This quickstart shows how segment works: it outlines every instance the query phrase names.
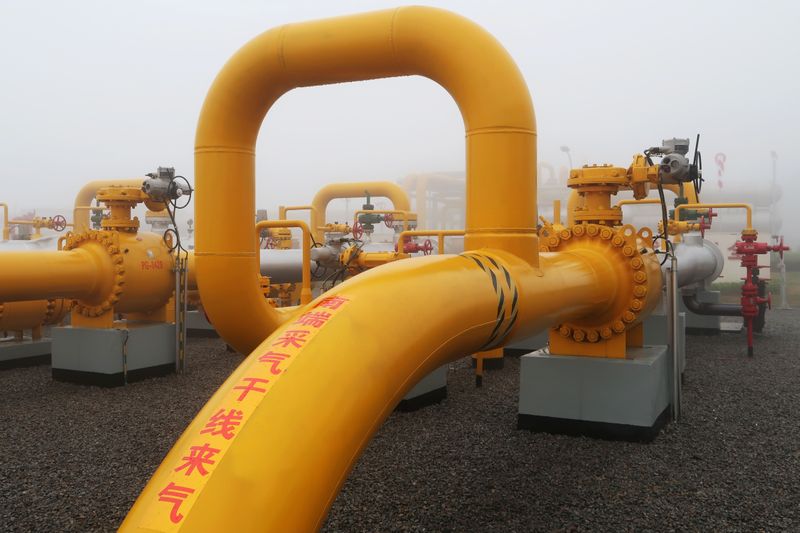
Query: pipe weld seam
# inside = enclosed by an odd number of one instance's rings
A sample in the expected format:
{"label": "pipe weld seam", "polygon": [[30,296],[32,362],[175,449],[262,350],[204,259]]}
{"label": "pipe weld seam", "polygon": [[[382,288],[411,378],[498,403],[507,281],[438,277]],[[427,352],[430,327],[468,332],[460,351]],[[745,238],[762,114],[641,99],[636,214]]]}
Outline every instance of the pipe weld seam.
{"label": "pipe weld seam", "polygon": [[226,146],[197,146],[195,149],[195,154],[206,153],[238,153],[255,156],[255,150],[251,148],[247,148]]}
{"label": "pipe weld seam", "polygon": [[257,253],[253,252],[203,252],[195,251],[195,257],[201,256],[212,257],[255,257]]}
{"label": "pipe weld seam", "polygon": [[513,133],[536,136],[536,131],[532,129],[507,126],[496,126],[492,127],[488,127],[468,130],[465,135],[467,137],[478,135],[492,134]]}

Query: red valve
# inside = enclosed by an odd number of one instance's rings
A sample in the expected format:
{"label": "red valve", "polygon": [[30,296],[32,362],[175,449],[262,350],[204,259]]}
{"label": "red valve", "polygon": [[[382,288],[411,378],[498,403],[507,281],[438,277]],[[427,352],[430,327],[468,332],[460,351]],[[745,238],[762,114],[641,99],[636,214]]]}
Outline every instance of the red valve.
{"label": "red valve", "polygon": [[269,237],[268,236],[265,240],[265,248],[268,249],[275,249],[276,247],[276,242],[273,238]]}
{"label": "red valve", "polygon": [[52,229],[59,232],[64,230],[67,226],[67,222],[66,218],[62,215],[57,215],[52,218]]}
{"label": "red valve", "polygon": [[352,234],[354,238],[354,239],[359,240],[363,237],[364,231],[363,225],[359,221],[355,222],[352,228]]}
{"label": "red valve", "polygon": [[433,249],[433,247],[432,243],[430,239],[426,239],[420,249],[426,256],[431,254]]}
{"label": "red valve", "polygon": [[753,340],[754,320],[759,314],[759,306],[766,304],[771,308],[771,295],[764,297],[760,296],[758,286],[754,280],[758,279],[758,272],[759,268],[758,261],[758,256],[777,251],[783,258],[783,252],[790,249],[784,245],[782,237],[778,244],[773,245],[763,242],[756,242],[757,235],[753,232],[743,232],[741,241],[737,241],[734,246],[736,253],[740,256],[741,264],[747,271],[741,291],[741,313],[745,321],[747,329],[748,355],[753,356]]}
{"label": "red valve", "polygon": [[394,219],[393,215],[390,213],[388,213],[383,215],[383,221],[386,226],[386,227],[391,228],[393,227]]}
{"label": "red valve", "polygon": [[699,220],[699,229],[702,237],[704,238],[706,230],[711,228],[711,220],[706,221],[706,220],[705,216],[701,216]]}

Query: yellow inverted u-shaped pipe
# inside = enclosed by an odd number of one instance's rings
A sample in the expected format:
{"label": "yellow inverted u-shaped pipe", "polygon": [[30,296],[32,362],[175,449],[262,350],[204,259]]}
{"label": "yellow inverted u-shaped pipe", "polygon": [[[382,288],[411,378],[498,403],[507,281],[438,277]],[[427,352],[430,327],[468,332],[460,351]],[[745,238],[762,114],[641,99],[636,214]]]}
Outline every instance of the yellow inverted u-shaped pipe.
{"label": "yellow inverted u-shaped pipe", "polygon": [[367,191],[373,197],[384,197],[389,199],[392,203],[394,210],[405,211],[410,211],[410,203],[407,192],[398,185],[390,182],[380,181],[372,181],[370,182],[359,182],[337,183],[328,185],[319,190],[313,198],[311,213],[311,230],[318,242],[322,242],[325,232],[319,229],[327,223],[326,214],[328,205],[333,199],[356,198],[364,198]]}
{"label": "yellow inverted u-shaped pipe", "polygon": [[207,95],[198,124],[195,148],[197,277],[204,305],[219,334],[238,350],[247,354],[286,319],[267,305],[258,287],[258,260],[254,243],[255,179],[255,144],[264,116],[279,97],[294,88],[389,77],[419,75],[431,78],[447,90],[458,104],[466,129],[466,250],[490,246],[513,253],[538,267],[538,244],[536,234],[536,149],[534,112],[527,86],[517,66],[498,41],[474,22],[441,9],[408,7],[279,27],[261,34],[238,51],[222,69]]}

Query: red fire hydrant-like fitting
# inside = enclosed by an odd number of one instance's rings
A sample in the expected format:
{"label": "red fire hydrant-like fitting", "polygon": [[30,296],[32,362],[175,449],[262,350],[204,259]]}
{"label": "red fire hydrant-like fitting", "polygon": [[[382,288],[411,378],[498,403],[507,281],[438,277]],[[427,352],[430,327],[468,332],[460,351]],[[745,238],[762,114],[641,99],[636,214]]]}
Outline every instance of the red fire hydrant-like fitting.
{"label": "red fire hydrant-like fitting", "polygon": [[790,250],[782,242],[773,246],[764,242],[756,242],[757,232],[751,229],[744,229],[742,233],[742,241],[737,241],[735,245],[736,253],[741,257],[741,266],[747,269],[741,294],[741,313],[745,321],[747,329],[748,355],[753,356],[753,323],[759,312],[759,306],[765,304],[771,307],[771,295],[767,294],[767,298],[759,296],[759,289],[757,281],[759,267],[757,256],[767,254],[774,251],[780,253],[782,257],[784,251]]}
{"label": "red fire hydrant-like fitting", "polygon": [[[407,254],[422,252],[425,255],[429,255],[432,253],[433,247],[432,243],[430,239],[426,239],[422,244],[414,241],[409,240],[404,242],[403,247],[403,252]],[[398,248],[397,244],[395,246],[395,252]]]}

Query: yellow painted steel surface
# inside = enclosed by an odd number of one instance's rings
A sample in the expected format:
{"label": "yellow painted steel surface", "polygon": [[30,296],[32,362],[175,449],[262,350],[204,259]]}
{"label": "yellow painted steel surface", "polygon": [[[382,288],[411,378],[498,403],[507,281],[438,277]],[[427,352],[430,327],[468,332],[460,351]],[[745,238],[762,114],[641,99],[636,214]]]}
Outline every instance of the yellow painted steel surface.
{"label": "yellow painted steel surface", "polygon": [[165,305],[173,290],[172,259],[160,235],[147,233],[133,234],[118,232],[88,232],[84,234],[68,234],[65,251],[10,251],[0,253],[0,301],[12,301],[66,298],[80,300],[78,307],[97,308],[107,307],[106,311],[129,312],[148,310]]}
{"label": "yellow painted steel surface", "polygon": [[[541,274],[510,253],[483,251],[453,256],[434,256],[391,263],[354,277],[314,301],[262,342],[206,404],[161,464],[122,525],[121,531],[312,531],[320,527],[335,496],[366,443],[405,393],[422,377],[448,361],[496,346],[514,324],[509,338],[526,336],[564,319],[601,313],[618,288],[612,273],[613,265],[592,251],[541,255]],[[374,319],[374,308],[393,308],[393,321]],[[397,324],[415,323],[414,335],[397,335]],[[194,454],[207,453],[201,470],[192,467]],[[464,287],[469,287],[469,298],[463,298]],[[431,302],[447,302],[446,309]]]}
{"label": "yellow painted steel surface", "polygon": [[255,143],[262,121],[275,100],[293,88],[396,76],[423,75],[437,82],[453,96],[461,111],[466,130],[467,180],[466,247],[472,249],[489,246],[507,249],[537,265],[535,121],[530,97],[522,75],[510,56],[492,36],[471,21],[439,9],[410,7],[285,26],[268,31],[249,42],[232,57],[215,80],[204,103],[197,129],[195,157],[196,197],[196,256],[198,282],[205,308],[220,334],[239,351],[248,353],[284,321],[281,315],[267,305],[257,285],[258,265],[253,239],[255,202]]}
{"label": "yellow painted steel surface", "polygon": [[5,203],[0,203],[0,206],[3,210],[3,227],[2,240],[9,240],[10,236],[10,231],[8,211],[8,205]]}
{"label": "yellow painted steel surface", "polygon": [[287,214],[290,211],[299,211],[303,210],[312,211],[314,209],[312,205],[298,205],[296,206],[279,206],[279,220],[286,220]]}
{"label": "yellow painted steel surface", "polygon": [[367,192],[373,197],[386,197],[392,202],[393,209],[406,212],[410,211],[410,202],[406,191],[395,183],[382,181],[373,181],[369,182],[358,182],[338,183],[327,185],[318,191],[312,201],[311,220],[311,226],[316,242],[324,242],[324,230],[319,229],[326,224],[326,213],[329,203],[334,199],[357,198],[365,198]]}
{"label": "yellow painted steel surface", "polygon": [[41,325],[45,322],[48,316],[48,300],[35,300],[33,301],[9,302],[0,303],[0,332],[15,331],[32,329]]}

